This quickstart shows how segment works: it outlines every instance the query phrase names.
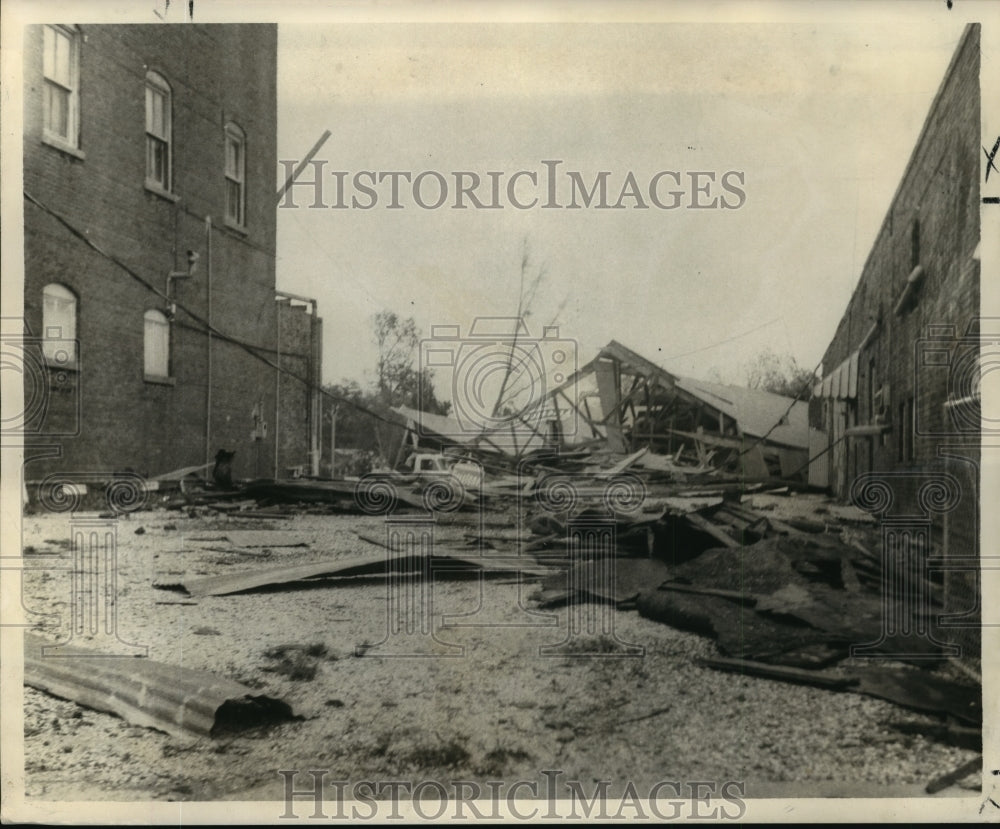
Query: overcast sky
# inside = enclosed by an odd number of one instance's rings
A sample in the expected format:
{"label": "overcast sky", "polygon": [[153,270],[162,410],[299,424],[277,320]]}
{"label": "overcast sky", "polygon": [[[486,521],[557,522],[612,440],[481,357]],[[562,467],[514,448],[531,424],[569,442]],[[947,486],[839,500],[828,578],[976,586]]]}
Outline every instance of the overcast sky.
{"label": "overcast sky", "polygon": [[[441,171],[452,190],[443,208],[422,210],[401,180],[399,209],[387,209],[390,181],[378,185],[379,201],[373,209],[310,209],[312,189],[295,190],[296,209],[278,210],[279,286],[318,298],[325,323],[324,378],[362,378],[375,364],[369,318],[384,308],[414,318],[427,335],[435,324],[460,324],[464,333],[476,315],[512,315],[517,308],[522,252],[530,251],[529,273],[545,270],[528,322],[534,336],[555,319],[563,336],[578,341],[582,362],[613,337],[678,373],[742,383],[746,361],[766,347],[811,367],[819,361],[851,294],[962,31],[963,20],[900,18],[898,26],[859,26],[857,21],[754,25],[644,24],[280,25],[279,30],[279,159],[301,159],[327,128],[333,134],[315,157],[325,162],[324,202],[336,203],[334,171],[346,171],[345,200],[369,201],[350,185],[357,171]],[[738,209],[689,209],[690,192],[678,210],[636,209],[633,197],[619,210],[515,209],[506,201],[506,178],[521,169],[539,173],[538,188],[521,178],[521,202],[546,195],[543,160],[562,160],[560,188],[570,187],[565,171],[578,170],[588,187],[599,171],[608,171],[609,202],[614,204],[630,170],[643,192],[659,171],[741,171],[745,201]],[[501,210],[453,209],[454,171],[476,171],[484,180],[480,200],[489,200],[488,171],[501,171]],[[434,203],[439,188],[433,179],[422,182],[422,201]],[[720,196],[739,203],[716,182],[701,203]],[[661,192],[677,188],[661,178]]]}

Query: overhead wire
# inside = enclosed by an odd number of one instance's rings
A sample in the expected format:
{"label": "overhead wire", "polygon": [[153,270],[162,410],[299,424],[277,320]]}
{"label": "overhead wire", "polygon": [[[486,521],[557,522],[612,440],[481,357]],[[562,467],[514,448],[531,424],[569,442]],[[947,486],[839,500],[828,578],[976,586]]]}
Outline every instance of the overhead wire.
{"label": "overhead wire", "polygon": [[372,409],[351,399],[335,393],[306,379],[274,362],[259,352],[273,350],[266,346],[250,344],[219,329],[182,303],[170,297],[165,290],[161,290],[125,263],[93,241],[70,221],[25,190],[24,195],[25,199],[55,219],[75,237],[100,256],[113,264],[156,296],[180,309],[189,317],[201,326],[200,332],[212,335],[237,347],[274,370],[301,383],[308,389],[318,392],[325,397],[353,408],[382,422],[396,426],[400,423]]}

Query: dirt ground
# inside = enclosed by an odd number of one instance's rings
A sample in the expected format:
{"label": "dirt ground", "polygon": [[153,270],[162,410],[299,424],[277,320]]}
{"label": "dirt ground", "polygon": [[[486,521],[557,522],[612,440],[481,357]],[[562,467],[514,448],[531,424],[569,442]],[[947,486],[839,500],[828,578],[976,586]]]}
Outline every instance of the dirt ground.
{"label": "dirt ground", "polygon": [[[286,701],[301,719],[224,737],[184,740],[24,688],[24,743],[27,797],[46,800],[281,800],[285,788],[280,770],[328,770],[330,780],[542,780],[547,769],[590,787],[598,780],[611,780],[613,793],[630,781],[642,792],[658,781],[738,781],[748,797],[827,795],[921,795],[925,783],[975,757],[974,753],[889,729],[888,722],[932,723],[933,719],[872,698],[717,672],[694,664],[693,657],[716,655],[714,642],[618,609],[610,612],[614,632],[572,633],[570,624],[586,611],[575,605],[542,614],[529,600],[538,578],[507,575],[433,581],[434,657],[400,657],[387,652],[387,585],[378,577],[196,599],[158,587],[202,575],[363,555],[379,550],[356,535],[385,536],[380,517],[303,515],[272,522],[157,510],[122,517],[117,523],[119,636],[147,647],[154,660],[216,672]],[[71,586],[66,549],[71,518],[58,515],[26,515],[24,602],[31,615],[35,630],[53,639],[66,639]],[[218,539],[232,529],[281,530],[305,539],[309,546],[241,549]],[[460,517],[436,527],[438,539],[459,539],[469,528]],[[500,515],[486,531],[511,536],[513,526]],[[980,781],[973,775],[950,792],[968,796]],[[57,549],[66,555],[58,565],[38,554]],[[275,647],[304,646],[277,657]],[[585,658],[580,650],[613,651]],[[641,655],[614,654],[625,646]]]}

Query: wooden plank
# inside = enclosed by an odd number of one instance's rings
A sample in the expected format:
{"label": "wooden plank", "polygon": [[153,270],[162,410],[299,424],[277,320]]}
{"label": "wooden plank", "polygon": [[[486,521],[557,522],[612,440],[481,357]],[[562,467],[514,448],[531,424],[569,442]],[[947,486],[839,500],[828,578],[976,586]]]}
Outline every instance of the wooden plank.
{"label": "wooden plank", "polygon": [[685,515],[685,519],[694,527],[710,535],[725,546],[732,548],[736,548],[741,546],[739,542],[734,539],[717,526],[702,516],[697,513],[690,513]]}
{"label": "wooden plank", "polygon": [[[614,362],[599,359],[595,367],[595,378],[601,405],[602,413],[616,411],[620,402],[620,393],[618,376]],[[608,446],[612,451],[624,453],[626,448],[620,418],[612,417],[604,420],[603,424],[606,430]]]}
{"label": "wooden plank", "polygon": [[648,448],[643,448],[627,456],[618,463],[607,469],[597,473],[597,477],[602,478],[609,477],[623,473],[625,471],[648,453]]}
{"label": "wooden plank", "polygon": [[845,556],[841,561],[841,574],[844,587],[848,592],[857,593],[862,589],[856,572],[850,560]]}
{"label": "wooden plank", "polygon": [[[538,568],[530,568],[524,560],[516,556],[502,557],[495,555],[456,554],[452,553],[431,556],[431,561],[427,563],[425,555],[403,551],[383,552],[328,561],[289,565],[184,580],[182,586],[191,597],[219,596],[245,592],[260,588],[294,583],[312,579],[359,576],[382,576],[391,570],[401,572],[426,572],[428,567],[435,571],[443,571],[537,572]],[[168,585],[159,584],[153,586],[167,589]],[[370,543],[382,544],[366,537]]]}
{"label": "wooden plank", "polygon": [[811,671],[739,659],[721,658],[700,658],[695,660],[697,664],[722,671],[754,676],[836,690],[845,690],[858,683],[858,679],[849,677],[834,677]]}
{"label": "wooden plank", "polygon": [[968,776],[981,770],[983,763],[983,758],[980,756],[963,764],[956,769],[931,781],[926,785],[925,790],[927,794],[934,794],[939,792],[958,782]]}
{"label": "wooden plank", "polygon": [[686,593],[719,597],[737,601],[751,605],[757,603],[757,597],[738,591],[719,588],[711,588],[682,584],[674,582],[666,582],[658,586],[658,590],[667,590]]}

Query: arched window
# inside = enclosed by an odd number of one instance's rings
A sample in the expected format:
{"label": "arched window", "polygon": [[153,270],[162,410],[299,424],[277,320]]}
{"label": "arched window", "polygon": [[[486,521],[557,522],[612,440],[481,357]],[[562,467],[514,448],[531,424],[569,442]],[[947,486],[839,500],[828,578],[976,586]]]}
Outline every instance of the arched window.
{"label": "arched window", "polygon": [[146,118],[146,185],[169,193],[171,189],[172,163],[172,92],[169,84],[162,76],[150,70],[146,75],[145,96]]}
{"label": "arched window", "polygon": [[246,201],[245,184],[246,161],[245,156],[246,143],[245,134],[239,126],[233,123],[228,123],[225,128],[225,153],[226,221],[241,228],[246,225],[245,212]]}
{"label": "arched window", "polygon": [[158,310],[147,310],[144,316],[144,374],[149,377],[155,377],[162,378],[169,377],[169,355],[170,327],[166,316]]}
{"label": "arched window", "polygon": [[43,290],[43,355],[47,360],[64,366],[76,364],[77,356],[76,328],[77,302],[75,294],[63,285],[53,283],[45,286]]}

